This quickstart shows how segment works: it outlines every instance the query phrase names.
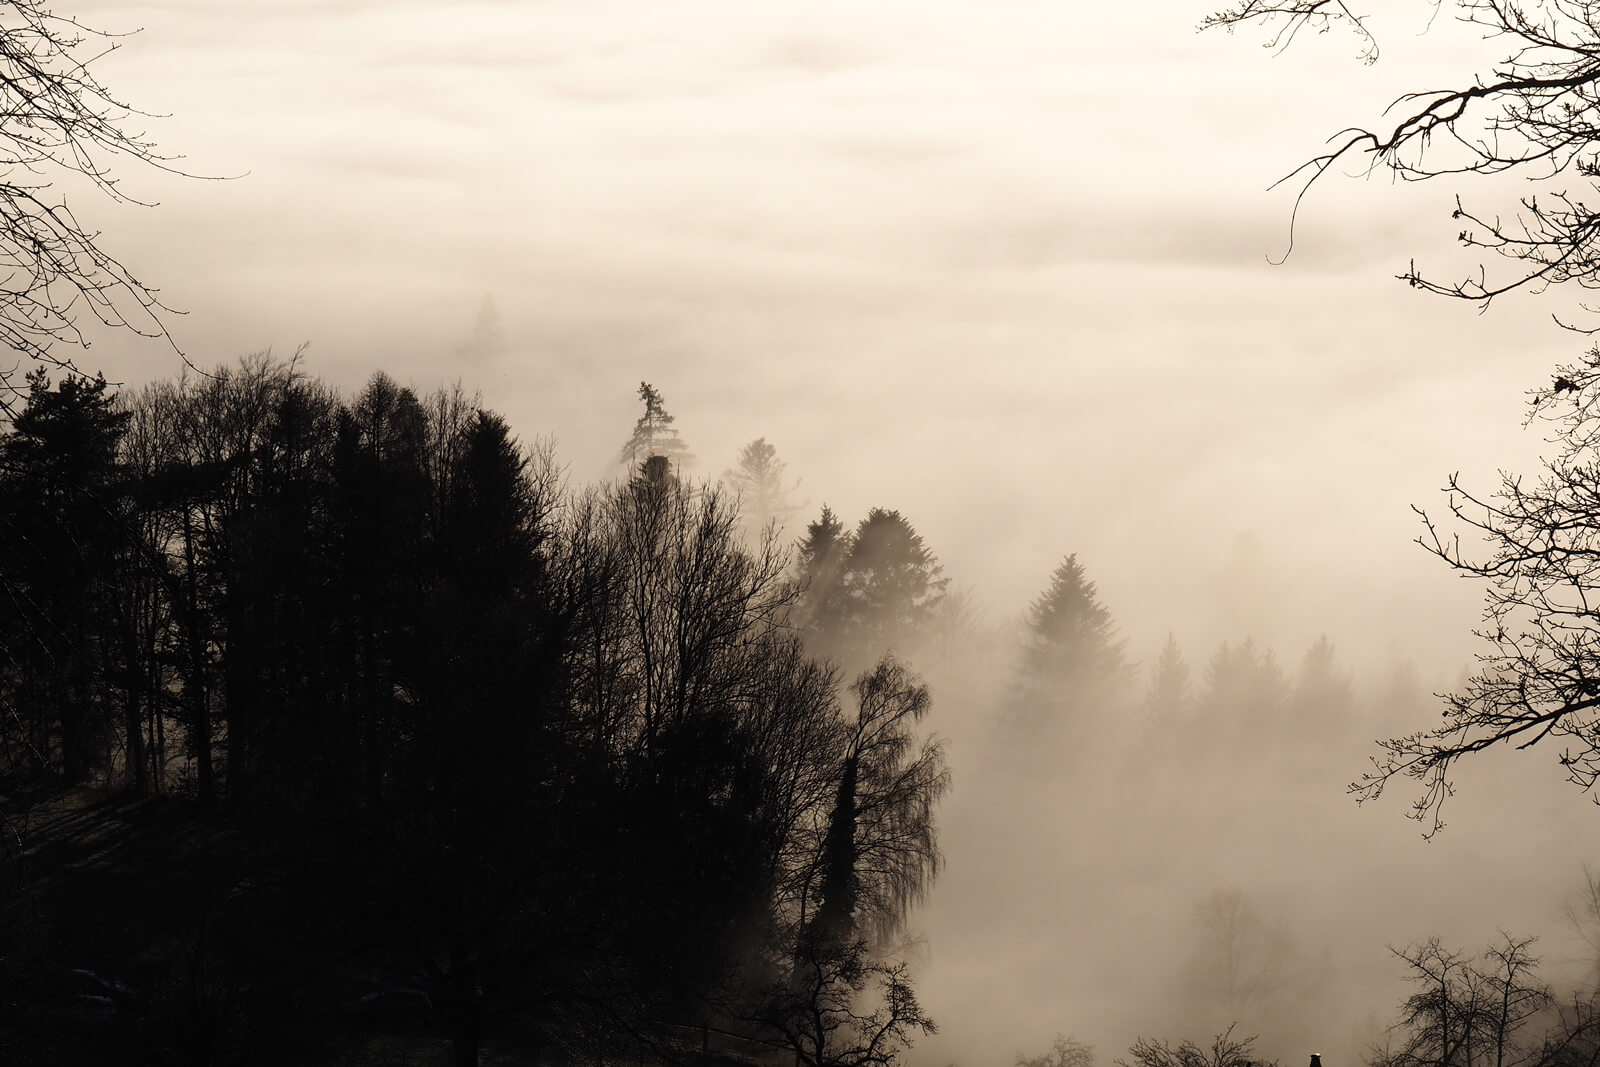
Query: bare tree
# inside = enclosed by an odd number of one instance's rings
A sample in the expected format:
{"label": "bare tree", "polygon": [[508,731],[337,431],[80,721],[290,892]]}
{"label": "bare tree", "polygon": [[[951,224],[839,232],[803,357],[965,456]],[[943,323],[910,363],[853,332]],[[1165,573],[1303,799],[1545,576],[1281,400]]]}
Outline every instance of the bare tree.
{"label": "bare tree", "polygon": [[792,980],[768,1011],[782,1047],[794,1050],[799,1067],[892,1067],[917,1033],[935,1034],[938,1026],[923,1011],[908,980],[905,965],[874,962],[863,939],[841,944],[815,938],[804,941]]}
{"label": "bare tree", "polygon": [[[55,343],[88,344],[78,324],[85,313],[109,326],[130,329],[144,336],[169,338],[158,294],[101,246],[99,234],[82,225],[55,184],[88,185],[118,201],[129,202],[110,166],[119,156],[173,171],[174,157],[161,155],[144,133],[131,128],[131,123],[147,116],[113,94],[92,72],[94,62],[120,46],[123,35],[92,29],[69,17],[54,13],[42,0],[5,0],[0,5],[0,342],[25,358],[71,367],[71,360],[53,352]],[[12,388],[14,369],[0,372],[0,405]]]}
{"label": "bare tree", "polygon": [[[1381,127],[1351,127],[1331,136],[1329,148],[1282,178],[1300,185],[1296,206],[1309,188],[1334,166],[1354,163],[1369,171],[1383,168],[1402,180],[1511,172],[1527,177],[1531,191],[1514,204],[1468,210],[1459,200],[1451,218],[1461,224],[1457,238],[1465,247],[1495,252],[1514,263],[1509,273],[1491,279],[1481,266],[1475,275],[1447,281],[1422,273],[1414,262],[1398,277],[1412,286],[1486,305],[1498,295],[1524,287],[1538,292],[1551,284],[1571,281],[1586,289],[1600,288],[1600,213],[1572,188],[1600,175],[1595,142],[1600,139],[1600,3],[1595,0],[1457,0],[1434,5],[1507,45],[1505,58],[1459,86],[1404,94],[1387,110]],[[1285,49],[1302,31],[1348,30],[1356,36],[1365,62],[1376,62],[1380,49],[1365,12],[1355,0],[1240,0],[1203,20],[1202,28],[1263,25],[1268,48]]]}
{"label": "bare tree", "polygon": [[1275,996],[1302,984],[1305,977],[1301,954],[1287,923],[1280,919],[1270,920],[1262,914],[1250,896],[1238,889],[1219,889],[1199,901],[1195,912],[1202,936],[1189,963],[1194,985],[1221,1003],[1230,1018],[1252,1017],[1271,1003]]}
{"label": "bare tree", "polygon": [[1361,800],[1376,798],[1393,778],[1410,777],[1423,785],[1410,816],[1427,824],[1429,836],[1442,827],[1441,810],[1452,791],[1452,773],[1458,760],[1503,743],[1524,750],[1550,737],[1562,744],[1561,763],[1572,783],[1592,792],[1600,778],[1600,456],[1594,450],[1600,430],[1600,348],[1596,348],[1579,365],[1563,368],[1554,385],[1534,395],[1530,417],[1550,421],[1557,450],[1537,482],[1504,473],[1497,493],[1481,496],[1463,488],[1453,476],[1445,486],[1452,519],[1484,553],[1463,546],[1461,531],[1448,533],[1419,509],[1427,525],[1420,543],[1457,571],[1487,584],[1483,621],[1476,633],[1489,647],[1478,655],[1479,668],[1460,691],[1447,695],[1443,719],[1432,728],[1384,741],[1372,769],[1349,788]]}
{"label": "bare tree", "polygon": [[1581,868],[1583,884],[1576,894],[1563,902],[1563,913],[1574,934],[1582,941],[1589,951],[1589,968],[1591,981],[1600,976],[1600,870],[1585,862]]}
{"label": "bare tree", "polygon": [[1094,1067],[1093,1047],[1074,1038],[1058,1034],[1051,1049],[1036,1056],[1028,1057],[1019,1052],[1016,1057],[1015,1067]]}
{"label": "bare tree", "polygon": [[1536,1037],[1525,1033],[1554,1002],[1550,990],[1534,975],[1539,959],[1530,952],[1534,938],[1503,935],[1478,961],[1442,947],[1438,938],[1392,952],[1405,963],[1416,991],[1402,1003],[1400,1017],[1390,1029],[1390,1046],[1375,1051],[1371,1067],[1470,1067],[1475,1064],[1511,1067],[1549,1063],[1551,1043],[1543,1033]]}
{"label": "bare tree", "polygon": [[1138,1038],[1128,1051],[1133,1061],[1115,1060],[1117,1067],[1277,1067],[1277,1062],[1256,1059],[1253,1052],[1254,1036],[1237,1040],[1232,1037],[1234,1026],[1230,1026],[1213,1039],[1210,1049],[1204,1049],[1189,1040],[1183,1040],[1175,1047],[1169,1041]]}

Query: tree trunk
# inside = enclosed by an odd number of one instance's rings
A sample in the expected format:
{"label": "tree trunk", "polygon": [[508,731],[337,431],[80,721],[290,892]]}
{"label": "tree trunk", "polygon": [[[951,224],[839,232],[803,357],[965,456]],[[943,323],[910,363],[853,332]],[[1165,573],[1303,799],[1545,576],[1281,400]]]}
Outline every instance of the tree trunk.
{"label": "tree trunk", "polygon": [[135,666],[130,665],[127,683],[125,687],[124,728],[126,739],[126,767],[131,773],[134,791],[141,796],[147,793],[149,783],[143,741],[143,708],[139,684],[140,670]]}

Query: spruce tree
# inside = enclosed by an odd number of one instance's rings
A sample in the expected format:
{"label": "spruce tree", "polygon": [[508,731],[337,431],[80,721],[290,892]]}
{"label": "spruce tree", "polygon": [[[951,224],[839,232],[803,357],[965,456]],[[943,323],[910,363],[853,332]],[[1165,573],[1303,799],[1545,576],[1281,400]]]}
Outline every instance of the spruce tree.
{"label": "spruce tree", "polygon": [[649,383],[641,381],[638,394],[646,409],[635,423],[631,436],[621,451],[620,459],[632,473],[639,473],[642,466],[655,457],[665,457],[674,473],[693,462],[693,457],[675,427],[675,417],[667,412],[662,394]]}

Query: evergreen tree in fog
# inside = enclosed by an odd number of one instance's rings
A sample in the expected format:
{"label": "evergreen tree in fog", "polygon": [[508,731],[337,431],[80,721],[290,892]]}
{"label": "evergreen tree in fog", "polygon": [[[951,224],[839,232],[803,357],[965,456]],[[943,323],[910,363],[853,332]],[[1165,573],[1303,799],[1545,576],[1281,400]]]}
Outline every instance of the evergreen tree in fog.
{"label": "evergreen tree in fog", "polygon": [[830,507],[824,504],[817,519],[807,525],[805,536],[799,541],[796,563],[800,593],[796,614],[798,625],[805,632],[812,647],[819,655],[836,659],[846,611],[842,583],[844,569],[850,554],[852,539]]}
{"label": "evergreen tree in fog", "polygon": [[1144,704],[1147,721],[1153,726],[1182,719],[1190,708],[1193,698],[1191,671],[1173,634],[1169,633],[1150,672]]}
{"label": "evergreen tree in fog", "polygon": [[949,585],[937,560],[910,522],[898,511],[875,507],[848,535],[832,510],[825,506],[818,520],[810,524],[800,544],[798,567],[804,591],[800,617],[818,654],[834,659],[850,670],[860,670],[892,650],[914,644],[924,635]]}
{"label": "evergreen tree in fog", "polygon": [[1009,716],[1010,725],[1026,734],[1041,726],[1081,725],[1085,717],[1112,710],[1126,701],[1131,672],[1109,611],[1099,602],[1096,587],[1074,555],[1067,556],[1051,574],[1049,586],[1030,604]]}
{"label": "evergreen tree in fog", "polygon": [[1219,727],[1243,730],[1270,727],[1279,724],[1290,693],[1290,687],[1272,651],[1258,649],[1251,637],[1239,643],[1222,642],[1207,665],[1202,691],[1197,702],[1202,718],[1214,737]]}
{"label": "evergreen tree in fog", "polygon": [[662,394],[648,382],[641,382],[638,393],[644,408],[621,452],[621,461],[635,472],[653,457],[665,457],[670,471],[676,474],[693,462],[693,457],[675,427],[675,417],[667,412]]}
{"label": "evergreen tree in fog", "polygon": [[1334,736],[1346,725],[1345,720],[1353,705],[1354,691],[1350,675],[1338,668],[1334,647],[1326,636],[1321,636],[1307,651],[1296,674],[1288,700],[1290,714],[1300,729]]}
{"label": "evergreen tree in fog", "polygon": [[776,448],[763,438],[756,438],[741,449],[736,467],[725,472],[724,479],[740,497],[741,512],[747,531],[759,531],[770,522],[782,529],[800,508],[789,502],[789,497],[800,485],[799,478],[790,484],[785,476],[786,464],[777,458]]}

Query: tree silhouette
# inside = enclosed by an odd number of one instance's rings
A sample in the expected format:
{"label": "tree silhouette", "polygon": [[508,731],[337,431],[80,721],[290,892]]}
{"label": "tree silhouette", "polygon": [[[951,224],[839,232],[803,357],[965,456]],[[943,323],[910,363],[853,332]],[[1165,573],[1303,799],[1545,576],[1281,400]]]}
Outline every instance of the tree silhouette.
{"label": "tree silhouette", "polygon": [[675,417],[667,412],[662,394],[648,382],[641,382],[638,394],[645,407],[621,453],[621,460],[633,472],[655,457],[664,457],[668,462],[669,469],[676,473],[692,462],[693,458],[675,427]]}
{"label": "tree silhouette", "polygon": [[[910,908],[922,900],[940,869],[933,810],[950,785],[941,742],[931,738],[918,743],[915,730],[930,706],[929,691],[899,662],[887,656],[850,686],[857,712],[838,724],[843,744],[834,770],[831,803],[818,810],[813,861],[803,873],[797,911],[782,925],[788,944],[785,963],[758,1016],[803,1063],[817,1067],[838,1064],[884,1067],[910,1044],[914,1032],[933,1033],[937,1029],[920,1007],[903,964],[884,961],[878,952],[902,928]],[[870,985],[876,984],[876,1008],[862,1002]]]}
{"label": "tree silhouette", "polygon": [[[1600,28],[1588,4],[1569,5],[1551,0],[1454,0],[1458,19],[1482,29],[1484,38],[1505,39],[1507,54],[1499,62],[1453,87],[1406,94],[1385,112],[1385,125],[1374,130],[1352,125],[1329,139],[1332,146],[1282,179],[1300,183],[1300,199],[1329,170],[1385,168],[1405,181],[1473,173],[1518,173],[1532,188],[1502,209],[1466,209],[1459,200],[1450,219],[1462,245],[1501,255],[1514,264],[1507,276],[1490,280],[1482,268],[1472,277],[1442,281],[1421,272],[1414,262],[1399,278],[1412,286],[1488,305],[1496,296],[1522,287],[1540,291],[1550,284],[1571,281],[1585,289],[1600,287],[1600,244],[1596,240],[1597,214],[1569,185],[1596,175],[1593,159],[1600,109],[1593,87],[1600,81]],[[1266,27],[1268,47],[1286,47],[1302,31],[1344,27],[1356,35],[1367,63],[1378,59],[1379,44],[1360,5],[1314,0],[1241,0],[1205,19],[1201,27],[1234,28],[1256,22]]]}
{"label": "tree silhouette", "polygon": [[31,762],[33,771],[50,770],[69,786],[82,783],[111,747],[113,716],[103,684],[115,634],[105,604],[121,546],[119,505],[114,499],[118,445],[128,420],[102,378],[88,379],[70,373],[54,386],[41,368],[28,376],[28,399],[0,445],[0,554],[5,558],[0,619],[7,693],[3,710],[24,750],[8,754],[16,770]]}
{"label": "tree silhouette", "polygon": [[826,504],[818,520],[808,525],[797,560],[804,593],[800,620],[811,632],[817,652],[856,670],[873,662],[898,644],[913,642],[922,636],[949,585],[937,560],[909,522],[897,511],[875,507],[849,534]]}
{"label": "tree silhouette", "polygon": [[799,625],[807,632],[820,655],[838,658],[846,610],[842,578],[852,548],[852,538],[831,508],[824,504],[817,519],[807,525],[805,537],[799,541],[796,562],[800,592],[796,615]]}
{"label": "tree silhouette", "polygon": [[1490,947],[1479,961],[1444,948],[1438,938],[1391,952],[1407,965],[1407,978],[1418,990],[1403,1002],[1399,1019],[1391,1029],[1390,1044],[1373,1058],[1373,1067],[1415,1067],[1491,1062],[1497,1064],[1545,1064],[1562,1062],[1567,1037],[1559,1028],[1549,1034],[1524,1034],[1555,1003],[1551,990],[1535,976],[1539,960],[1530,952],[1534,939],[1503,934],[1499,943]]}
{"label": "tree silhouette", "polygon": [[1094,1067],[1094,1056],[1093,1047],[1074,1038],[1058,1034],[1050,1050],[1036,1056],[1026,1056],[1019,1052],[1015,1058],[1015,1067]]}
{"label": "tree silhouette", "polygon": [[1025,719],[1049,710],[1100,711],[1124,697],[1121,690],[1131,675],[1109,611],[1098,601],[1096,587],[1074,555],[1068,555],[1053,571],[1048,588],[1030,604],[1017,684],[1017,715]]}
{"label": "tree silhouette", "polygon": [[942,568],[914,528],[898,511],[874,507],[855,529],[842,581],[857,636],[867,648],[880,649],[893,642],[898,635],[908,634],[921,627],[934,605],[941,599],[949,580],[942,577]]}
{"label": "tree silhouette", "polygon": [[824,938],[845,943],[864,933],[880,943],[900,929],[910,908],[923,899],[941,865],[934,823],[934,808],[950,785],[941,743],[930,739],[917,746],[914,730],[930,708],[930,692],[899,661],[887,657],[859,676],[850,688],[858,707],[853,720],[845,724],[843,753],[838,767],[836,790],[821,842],[816,880],[817,904],[809,922]]}
{"label": "tree silhouette", "polygon": [[1338,667],[1333,644],[1323,635],[1307,651],[1295,676],[1288,700],[1289,710],[1299,729],[1332,733],[1342,727],[1353,705],[1354,693],[1351,678]]}
{"label": "tree silhouette", "polygon": [[[52,351],[54,343],[84,344],[77,318],[87,313],[106,325],[131,329],[145,336],[166,337],[163,306],[154,291],[100,246],[98,234],[82,226],[62,195],[51,195],[54,178],[84,179],[115,200],[129,202],[110,166],[118,156],[171,170],[172,157],[161,156],[144,134],[129,127],[144,116],[110,92],[91,70],[94,61],[119,47],[118,35],[95,30],[50,9],[40,0],[5,0],[5,29],[0,32],[0,163],[9,178],[0,188],[0,260],[6,264],[5,283],[0,289],[0,343],[23,356],[70,369],[70,360]],[[11,371],[0,371],[0,386],[15,388]]]}
{"label": "tree silhouette", "polygon": [[786,465],[778,459],[776,449],[763,438],[756,438],[741,449],[736,467],[725,472],[724,479],[740,496],[742,513],[748,527],[758,530],[770,522],[782,529],[798,510],[799,506],[791,504],[788,498],[801,484],[798,478],[790,485],[785,476]]}
{"label": "tree silhouette", "polygon": [[1447,695],[1443,718],[1436,726],[1382,742],[1372,770],[1350,788],[1361,800],[1376,798],[1392,780],[1406,776],[1422,784],[1410,814],[1436,833],[1457,761],[1503,743],[1526,749],[1552,738],[1564,745],[1559,758],[1570,781],[1589,791],[1600,781],[1600,615],[1595,607],[1598,575],[1593,560],[1600,545],[1600,501],[1592,490],[1600,469],[1595,447],[1600,427],[1595,388],[1600,369],[1600,349],[1594,349],[1566,375],[1584,386],[1578,394],[1541,393],[1534,398],[1531,416],[1552,422],[1557,451],[1536,484],[1506,472],[1496,493],[1481,497],[1463,488],[1454,476],[1447,482],[1447,506],[1455,523],[1485,546],[1481,557],[1469,553],[1459,533],[1449,533],[1425,514],[1426,534],[1418,541],[1457,571],[1486,585],[1483,621],[1476,633],[1488,648],[1479,654],[1479,667],[1461,690]]}
{"label": "tree silhouette", "polygon": [[1169,633],[1150,672],[1144,704],[1147,721],[1153,725],[1182,719],[1190,708],[1194,698],[1190,669],[1173,634]]}
{"label": "tree silhouette", "polygon": [[1221,889],[1208,894],[1196,904],[1199,939],[1190,957],[1188,970],[1197,998],[1208,999],[1225,1011],[1224,1018],[1260,1017],[1282,994],[1305,982],[1308,976],[1304,960],[1286,921],[1265,917],[1250,896],[1239,889]]}
{"label": "tree silhouette", "polygon": [[1234,1027],[1230,1026],[1224,1032],[1215,1036],[1209,1049],[1205,1049],[1188,1040],[1181,1041],[1176,1047],[1166,1040],[1137,1039],[1129,1051],[1132,1063],[1121,1059],[1115,1060],[1117,1067],[1279,1067],[1276,1060],[1263,1061],[1256,1056],[1253,1049],[1255,1038],[1234,1039],[1232,1035]]}
{"label": "tree silhouette", "polygon": [[1237,731],[1271,727],[1280,720],[1290,693],[1289,685],[1271,649],[1259,649],[1251,637],[1241,642],[1222,642],[1208,663],[1197,703],[1207,729],[1215,737],[1220,726],[1228,726]]}

